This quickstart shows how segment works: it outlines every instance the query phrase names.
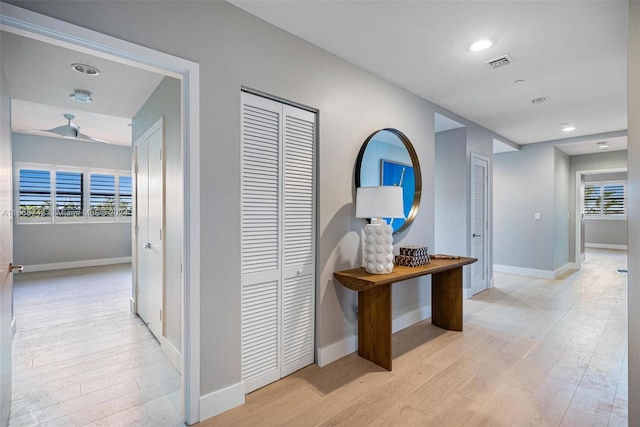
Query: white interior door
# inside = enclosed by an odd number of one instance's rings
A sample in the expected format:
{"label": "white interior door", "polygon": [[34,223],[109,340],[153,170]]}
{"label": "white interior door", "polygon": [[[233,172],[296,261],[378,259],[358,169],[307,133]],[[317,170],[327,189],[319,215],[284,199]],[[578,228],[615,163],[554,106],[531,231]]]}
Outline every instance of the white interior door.
{"label": "white interior door", "polygon": [[242,277],[241,281],[242,309],[242,378],[248,393],[314,362],[315,256],[315,190],[314,183],[315,113],[242,92],[242,217],[241,249]]}
{"label": "white interior door", "polygon": [[0,97],[2,104],[0,108],[1,121],[0,126],[0,271],[0,427],[8,424],[11,402],[12,366],[12,320],[13,316],[12,303],[12,270],[11,265],[13,254],[12,211],[12,165],[9,114],[10,104],[4,81],[4,76],[2,75],[2,88],[0,92]]}
{"label": "white interior door", "polygon": [[476,154],[472,154],[471,159],[471,201],[470,205],[471,211],[471,257],[475,258],[479,261],[470,265],[471,277],[471,291],[473,295],[487,289],[489,285],[488,274],[488,233],[489,229],[488,212],[488,171],[489,159]]}
{"label": "white interior door", "polygon": [[163,251],[162,239],[163,199],[162,137],[162,131],[161,128],[152,131],[149,136],[143,136],[136,146],[136,223],[137,227],[136,244],[136,301],[137,313],[147,324],[152,333],[160,340],[162,333]]}

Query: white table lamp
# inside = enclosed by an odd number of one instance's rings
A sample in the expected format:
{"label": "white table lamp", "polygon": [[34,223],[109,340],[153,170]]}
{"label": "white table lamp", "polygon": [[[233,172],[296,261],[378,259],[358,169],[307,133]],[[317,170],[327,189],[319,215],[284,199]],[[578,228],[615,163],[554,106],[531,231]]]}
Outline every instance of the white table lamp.
{"label": "white table lamp", "polygon": [[401,186],[377,186],[373,187],[358,187],[356,195],[356,218],[371,218],[371,223],[364,226],[362,233],[363,255],[363,264],[367,272],[374,274],[387,274],[393,272],[393,228],[382,218],[404,218],[403,205],[403,191]]}

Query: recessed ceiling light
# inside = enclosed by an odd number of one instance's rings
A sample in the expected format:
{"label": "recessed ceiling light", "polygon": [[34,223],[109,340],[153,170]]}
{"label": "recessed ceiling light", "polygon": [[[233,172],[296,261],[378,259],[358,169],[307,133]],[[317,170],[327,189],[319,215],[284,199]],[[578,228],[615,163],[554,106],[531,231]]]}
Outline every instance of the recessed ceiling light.
{"label": "recessed ceiling light", "polygon": [[535,104],[539,104],[548,102],[550,99],[550,97],[548,97],[544,96],[546,97],[541,97],[535,98],[531,100],[531,103]]}
{"label": "recessed ceiling light", "polygon": [[610,145],[605,141],[601,142],[598,142],[597,144],[598,148],[605,150],[608,150],[610,147]]}
{"label": "recessed ceiling light", "polygon": [[71,99],[75,100],[77,102],[84,103],[88,103],[92,102],[92,94],[90,91],[81,89],[75,89],[74,92],[69,95]]}
{"label": "recessed ceiling light", "polygon": [[484,40],[479,40],[473,43],[469,46],[469,51],[474,52],[478,52],[486,50],[490,48],[494,44],[492,40],[486,39],[482,39]]}
{"label": "recessed ceiling light", "polygon": [[77,63],[73,63],[72,65],[71,63],[71,68],[77,72],[88,75],[92,76],[96,76],[100,74],[100,72],[97,68],[90,65]]}
{"label": "recessed ceiling light", "polygon": [[563,123],[562,125],[561,123],[562,131],[565,132],[571,132],[576,130],[576,127],[572,125],[567,123]]}

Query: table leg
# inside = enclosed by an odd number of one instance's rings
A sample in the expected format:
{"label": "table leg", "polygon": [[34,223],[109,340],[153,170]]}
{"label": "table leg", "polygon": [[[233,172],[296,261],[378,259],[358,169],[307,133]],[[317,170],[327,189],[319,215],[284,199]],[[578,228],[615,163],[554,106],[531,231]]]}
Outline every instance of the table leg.
{"label": "table leg", "polygon": [[462,286],[462,267],[458,267],[453,269],[437,273],[432,275],[432,284],[431,288],[432,294],[432,324],[444,329],[456,331],[463,331],[463,309]]}
{"label": "table leg", "polygon": [[390,371],[392,370],[392,325],[391,312],[392,308],[391,303],[391,284],[385,286],[381,286],[365,291],[359,291],[358,296],[358,355]]}

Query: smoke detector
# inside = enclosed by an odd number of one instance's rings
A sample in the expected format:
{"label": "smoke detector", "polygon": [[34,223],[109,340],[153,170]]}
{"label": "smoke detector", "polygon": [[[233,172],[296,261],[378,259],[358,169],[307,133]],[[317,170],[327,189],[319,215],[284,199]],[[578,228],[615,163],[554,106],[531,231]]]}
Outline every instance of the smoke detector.
{"label": "smoke detector", "polygon": [[501,56],[484,62],[485,65],[492,69],[496,69],[499,68],[509,65],[514,62],[513,58],[508,55],[503,55]]}

